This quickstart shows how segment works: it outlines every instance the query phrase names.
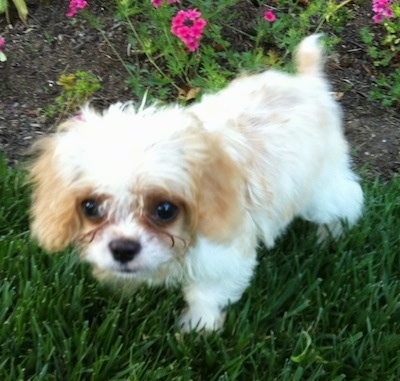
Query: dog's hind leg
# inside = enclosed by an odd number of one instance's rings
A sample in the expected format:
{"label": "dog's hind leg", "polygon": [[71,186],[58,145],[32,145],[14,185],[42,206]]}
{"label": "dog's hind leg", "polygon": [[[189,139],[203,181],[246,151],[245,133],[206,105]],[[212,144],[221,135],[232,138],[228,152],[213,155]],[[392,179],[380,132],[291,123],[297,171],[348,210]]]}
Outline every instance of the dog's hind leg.
{"label": "dog's hind leg", "polygon": [[346,168],[324,177],[314,190],[310,201],[305,209],[301,214],[303,218],[319,225],[318,232],[318,241],[324,241],[329,237],[337,239],[342,234],[343,224],[350,227],[355,224],[362,213],[363,197],[363,193],[357,178],[351,170]]}

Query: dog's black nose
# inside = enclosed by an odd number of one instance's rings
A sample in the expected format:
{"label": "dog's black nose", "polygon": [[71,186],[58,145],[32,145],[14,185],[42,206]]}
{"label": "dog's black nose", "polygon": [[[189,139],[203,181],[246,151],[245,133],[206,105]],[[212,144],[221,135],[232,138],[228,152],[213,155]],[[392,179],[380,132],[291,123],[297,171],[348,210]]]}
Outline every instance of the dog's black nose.
{"label": "dog's black nose", "polygon": [[109,242],[109,248],[113,255],[114,259],[121,263],[126,263],[132,260],[141,250],[141,246],[139,242],[134,240],[124,239],[117,239]]}

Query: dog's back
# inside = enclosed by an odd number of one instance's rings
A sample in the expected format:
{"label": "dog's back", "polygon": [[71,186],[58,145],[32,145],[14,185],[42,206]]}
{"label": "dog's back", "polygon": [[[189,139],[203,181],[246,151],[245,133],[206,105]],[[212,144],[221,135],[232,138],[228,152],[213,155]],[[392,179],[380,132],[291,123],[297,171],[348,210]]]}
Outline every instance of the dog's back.
{"label": "dog's back", "polygon": [[297,75],[292,74],[272,69],[256,74],[241,74],[226,87],[217,93],[204,95],[201,101],[190,108],[209,130],[224,128],[224,121],[236,119],[245,114],[259,115],[262,111],[265,115],[270,112],[275,113],[277,108],[290,114],[291,108],[302,107],[304,100],[313,98],[316,108],[321,97],[325,100],[329,95],[329,86],[325,79],[323,69],[325,57],[324,51],[319,42],[320,35],[311,35],[303,40],[297,48],[294,58],[297,70]]}
{"label": "dog's back", "polygon": [[297,71],[295,75],[273,70],[269,70],[259,74],[239,77],[218,94],[207,96],[192,109],[208,130],[219,135],[223,146],[228,149],[236,162],[247,170],[249,209],[260,230],[260,236],[267,246],[272,246],[275,239],[296,215],[326,226],[336,235],[340,234],[339,222],[342,218],[352,225],[361,214],[362,192],[356,177],[350,169],[349,148],[343,133],[341,109],[330,93],[330,87],[323,71],[325,56],[319,41],[319,35],[313,35],[303,40],[298,47],[295,56]]}

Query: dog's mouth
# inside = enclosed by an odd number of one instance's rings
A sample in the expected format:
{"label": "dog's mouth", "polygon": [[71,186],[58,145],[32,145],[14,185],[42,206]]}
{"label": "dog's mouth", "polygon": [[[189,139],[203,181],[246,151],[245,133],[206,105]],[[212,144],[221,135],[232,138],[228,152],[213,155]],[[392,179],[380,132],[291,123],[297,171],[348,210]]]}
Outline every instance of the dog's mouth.
{"label": "dog's mouth", "polygon": [[121,267],[119,268],[113,269],[113,272],[117,274],[136,274],[140,271],[137,269],[133,269],[126,267]]}
{"label": "dog's mouth", "polygon": [[124,280],[138,280],[143,278],[143,273],[139,270],[135,270],[126,268],[122,268],[120,269],[113,269],[108,273],[114,278]]}
{"label": "dog's mouth", "polygon": [[131,268],[127,266],[119,266],[121,267],[114,268],[111,270],[114,275],[118,277],[127,278],[140,278],[145,277],[148,272],[146,269],[138,267],[136,268]]}
{"label": "dog's mouth", "polygon": [[125,269],[118,269],[120,270],[116,270],[116,272],[125,274],[129,274],[133,273],[132,274],[137,272],[137,270]]}

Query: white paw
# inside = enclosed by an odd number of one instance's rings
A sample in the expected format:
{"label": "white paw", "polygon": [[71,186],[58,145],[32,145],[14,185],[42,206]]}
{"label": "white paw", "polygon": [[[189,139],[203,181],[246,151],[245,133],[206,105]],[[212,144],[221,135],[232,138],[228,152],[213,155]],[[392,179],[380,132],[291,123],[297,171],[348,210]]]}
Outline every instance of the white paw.
{"label": "white paw", "polygon": [[340,221],[336,221],[329,224],[322,224],[318,226],[317,235],[317,241],[319,244],[323,244],[332,239],[336,240],[339,239],[342,234],[343,230],[343,227],[341,222]]}
{"label": "white paw", "polygon": [[193,330],[198,331],[203,330],[207,332],[210,332],[218,330],[222,328],[226,317],[226,312],[222,311],[218,308],[212,309],[198,309],[190,308],[185,310],[179,320],[179,326],[183,332],[189,332]]}

